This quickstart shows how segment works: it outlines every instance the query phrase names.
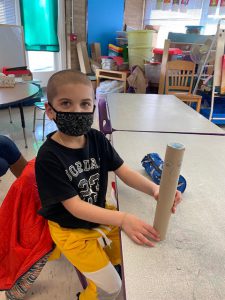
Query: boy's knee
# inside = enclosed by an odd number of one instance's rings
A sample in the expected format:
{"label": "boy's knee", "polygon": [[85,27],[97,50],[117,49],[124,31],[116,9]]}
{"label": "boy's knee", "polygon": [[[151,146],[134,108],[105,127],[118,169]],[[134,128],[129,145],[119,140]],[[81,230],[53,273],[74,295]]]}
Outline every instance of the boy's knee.
{"label": "boy's knee", "polygon": [[121,290],[122,284],[121,280],[118,275],[117,279],[112,282],[110,287],[107,288],[109,289],[105,290],[110,294],[119,294],[120,290]]}
{"label": "boy's knee", "polygon": [[107,287],[107,289],[102,289],[98,287],[97,286],[97,291],[99,299],[116,299],[116,298],[119,294],[121,290],[122,284],[121,280],[117,280],[113,282],[112,281],[110,287]]}
{"label": "boy's knee", "polygon": [[115,269],[111,263],[108,263],[108,265],[101,269],[95,272],[83,273],[83,274],[95,284],[97,290],[98,298],[101,299],[111,299],[109,300],[115,299],[120,292],[122,284],[120,277]]}

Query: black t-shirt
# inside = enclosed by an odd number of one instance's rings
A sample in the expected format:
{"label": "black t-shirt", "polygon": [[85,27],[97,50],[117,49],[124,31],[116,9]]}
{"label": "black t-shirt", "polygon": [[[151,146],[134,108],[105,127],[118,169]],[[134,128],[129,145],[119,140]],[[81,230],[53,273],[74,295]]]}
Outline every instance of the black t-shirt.
{"label": "black t-shirt", "polygon": [[92,228],[97,226],[98,224],[79,219],[75,217],[63,206],[61,202],[77,195],[83,200],[99,207],[105,207],[105,202],[108,179],[108,171],[113,171],[119,168],[123,163],[123,161],[110,143],[101,132],[91,129],[86,136],[86,144],[84,148],[77,149],[73,149],[63,146],[51,139],[54,132],[48,135],[46,142],[41,146],[36,159],[35,168],[37,184],[42,206],[39,212],[42,216],[59,224],[60,226],[68,228]]}

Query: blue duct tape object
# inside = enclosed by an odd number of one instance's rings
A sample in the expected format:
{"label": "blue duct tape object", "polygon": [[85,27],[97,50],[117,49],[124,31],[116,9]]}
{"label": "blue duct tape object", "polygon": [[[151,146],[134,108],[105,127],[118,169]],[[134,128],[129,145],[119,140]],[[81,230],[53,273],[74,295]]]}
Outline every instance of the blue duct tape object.
{"label": "blue duct tape object", "polygon": [[[160,182],[162,173],[163,165],[164,162],[163,161],[158,154],[159,153],[149,153],[143,158],[141,162],[143,167],[145,168],[146,173],[150,176],[154,183],[158,184],[159,186]],[[182,193],[185,191],[187,183],[186,182],[185,178],[181,175],[179,177],[177,189]]]}

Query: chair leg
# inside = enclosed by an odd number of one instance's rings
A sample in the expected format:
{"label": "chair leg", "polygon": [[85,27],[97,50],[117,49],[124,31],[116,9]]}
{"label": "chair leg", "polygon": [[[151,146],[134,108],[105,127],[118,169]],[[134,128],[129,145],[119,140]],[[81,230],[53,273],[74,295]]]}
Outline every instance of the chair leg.
{"label": "chair leg", "polygon": [[42,137],[42,141],[44,141],[45,125],[45,111],[43,114],[43,128]]}
{"label": "chair leg", "polygon": [[10,105],[8,108],[9,113],[10,123],[12,123],[11,109]]}
{"label": "chair leg", "polygon": [[201,104],[201,99],[199,102],[199,99],[196,103],[196,111],[199,112],[200,112]]}
{"label": "chair leg", "polygon": [[36,108],[34,105],[34,111],[33,124],[33,132],[35,132],[36,118]]}

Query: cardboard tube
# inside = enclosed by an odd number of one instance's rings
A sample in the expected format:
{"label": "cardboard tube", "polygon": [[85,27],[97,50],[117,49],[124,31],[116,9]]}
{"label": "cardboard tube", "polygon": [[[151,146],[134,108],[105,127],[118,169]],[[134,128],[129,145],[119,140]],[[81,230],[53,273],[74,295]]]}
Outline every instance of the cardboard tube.
{"label": "cardboard tube", "polygon": [[167,145],[162,174],[160,183],[159,198],[157,204],[154,221],[154,228],[159,232],[161,241],[165,239],[170,217],[171,215],[171,211],[173,204],[178,182],[185,146],[179,143],[171,143]]}

